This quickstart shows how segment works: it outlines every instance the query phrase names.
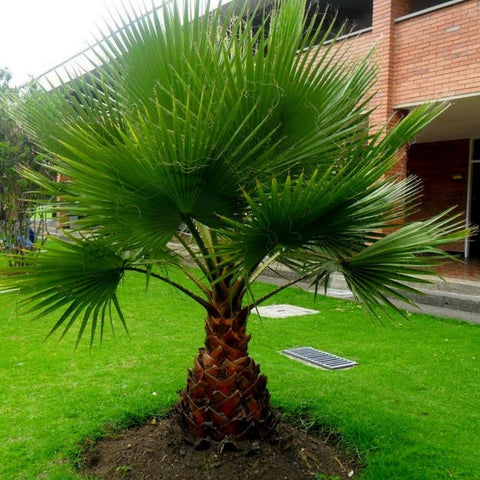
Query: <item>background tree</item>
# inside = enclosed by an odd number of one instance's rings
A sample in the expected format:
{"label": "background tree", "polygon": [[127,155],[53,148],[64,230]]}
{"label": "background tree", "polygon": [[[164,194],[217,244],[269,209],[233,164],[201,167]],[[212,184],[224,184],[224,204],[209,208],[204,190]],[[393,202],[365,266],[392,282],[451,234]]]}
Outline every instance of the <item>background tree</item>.
{"label": "background tree", "polygon": [[[34,170],[42,169],[39,156],[32,143],[23,131],[8,114],[8,105],[16,100],[21,93],[20,89],[9,87],[11,76],[7,69],[0,69],[0,212],[0,245],[8,251],[19,251],[33,242],[33,236],[29,229],[37,235],[42,235],[45,225],[41,222],[42,218],[41,213],[34,217],[35,206],[40,200],[38,192],[34,192],[34,183],[19,174],[17,170],[22,164]],[[28,95],[28,89],[23,91],[23,95]]]}
{"label": "background tree", "polygon": [[[114,310],[125,324],[115,292],[125,272],[137,272],[173,285],[206,309],[206,341],[194,363],[178,405],[182,426],[195,437],[213,439],[257,437],[268,434],[275,425],[265,378],[248,354],[247,318],[250,311],[286,286],[275,288],[263,298],[254,298],[250,287],[262,272],[276,263],[294,269],[299,279],[310,279],[317,286],[326,282],[333,271],[342,273],[356,297],[372,310],[390,305],[390,297],[407,300],[404,293],[413,289],[405,282],[418,282],[445,253],[438,247],[466,236],[459,223],[442,216],[405,226],[404,217],[419,196],[419,183],[411,179],[393,179],[385,176],[396,160],[396,152],[442,110],[442,106],[422,106],[389,131],[373,134],[368,130],[369,98],[375,74],[368,57],[354,62],[344,44],[317,48],[330,34],[329,29],[303,19],[304,0],[284,0],[262,24],[252,25],[257,12],[200,9],[199,3],[162,8],[162,13],[128,16],[102,37],[100,52],[90,54],[96,72],[47,93],[40,91],[21,102],[15,114],[34,140],[49,152],[50,169],[73,180],[61,185],[26,167],[22,174],[52,196],[63,199],[50,208],[82,217],[68,240],[50,240],[42,251],[27,256],[27,265],[5,272],[1,279],[4,290],[21,290],[25,302],[41,313],[59,309],[63,310],[51,332],[62,329],[62,336],[79,322],[78,341],[88,328],[91,343],[98,331],[101,338]],[[171,268],[180,270],[190,281],[179,285],[167,275]],[[189,227],[191,242],[177,232],[181,223]],[[183,251],[171,247],[172,236]]]}

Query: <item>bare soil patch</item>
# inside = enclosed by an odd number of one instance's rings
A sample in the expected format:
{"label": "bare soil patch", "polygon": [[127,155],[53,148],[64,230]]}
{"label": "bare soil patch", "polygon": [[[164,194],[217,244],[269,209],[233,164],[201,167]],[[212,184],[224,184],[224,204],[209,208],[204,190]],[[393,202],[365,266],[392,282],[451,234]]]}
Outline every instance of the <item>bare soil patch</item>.
{"label": "bare soil patch", "polygon": [[228,477],[238,480],[347,480],[355,477],[360,467],[359,462],[341,448],[338,436],[333,435],[329,436],[309,433],[290,423],[280,422],[274,434],[268,440],[215,444],[204,450],[195,447],[186,443],[183,434],[174,417],[170,416],[158,420],[154,419],[145,425],[132,428],[119,434],[113,434],[97,443],[85,456],[82,469],[83,475],[104,480],[124,479],[129,480],[223,480]]}

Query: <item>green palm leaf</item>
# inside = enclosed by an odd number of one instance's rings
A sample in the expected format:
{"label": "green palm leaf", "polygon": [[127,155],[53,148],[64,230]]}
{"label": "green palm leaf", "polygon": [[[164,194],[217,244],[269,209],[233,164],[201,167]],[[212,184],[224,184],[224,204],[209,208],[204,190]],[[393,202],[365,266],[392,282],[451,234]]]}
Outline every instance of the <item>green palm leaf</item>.
{"label": "green palm leaf", "polygon": [[438,248],[439,246],[463,240],[467,232],[462,229],[464,221],[449,217],[444,213],[423,222],[415,222],[404,226],[377,241],[342,263],[341,270],[354,294],[368,305],[377,306],[390,303],[388,297],[398,298],[406,302],[411,303],[401,291],[418,293],[414,288],[405,283],[426,283],[421,277],[435,274],[433,267],[449,256],[445,251]]}
{"label": "green palm leaf", "polygon": [[63,326],[62,339],[78,317],[82,318],[77,340],[77,344],[85,330],[90,319],[91,343],[98,326],[102,337],[106,322],[112,323],[112,305],[125,328],[127,328],[115,294],[117,287],[123,276],[127,263],[112,247],[111,243],[95,238],[78,238],[71,236],[69,240],[51,239],[46,250],[41,252],[27,251],[11,257],[23,266],[4,268],[0,270],[0,290],[18,291],[21,295],[21,306],[30,305],[30,311],[38,311],[39,316],[49,313],[59,308],[66,309],[49,334]]}

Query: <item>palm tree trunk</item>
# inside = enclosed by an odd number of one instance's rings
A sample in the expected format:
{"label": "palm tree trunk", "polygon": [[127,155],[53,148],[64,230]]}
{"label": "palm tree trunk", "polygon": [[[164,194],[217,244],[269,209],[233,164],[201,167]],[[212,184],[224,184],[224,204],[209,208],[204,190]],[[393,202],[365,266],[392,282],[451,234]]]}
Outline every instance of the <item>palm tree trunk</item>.
{"label": "palm tree trunk", "polygon": [[180,400],[177,407],[181,424],[185,431],[195,438],[204,438],[216,441],[228,439],[241,440],[263,438],[272,432],[277,419],[270,406],[270,396],[266,386],[267,378],[260,374],[259,366],[249,357],[247,349],[250,338],[245,332],[248,309],[241,309],[229,318],[217,318],[208,314],[206,321],[206,335],[205,348],[200,348],[193,368],[189,372],[186,389],[180,392]]}

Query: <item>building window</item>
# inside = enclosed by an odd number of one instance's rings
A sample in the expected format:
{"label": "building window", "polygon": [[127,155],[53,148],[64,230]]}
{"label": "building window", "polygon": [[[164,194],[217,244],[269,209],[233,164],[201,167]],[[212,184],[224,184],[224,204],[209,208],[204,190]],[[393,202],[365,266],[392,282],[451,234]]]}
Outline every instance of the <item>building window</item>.
{"label": "building window", "polygon": [[373,0],[368,1],[362,0],[307,0],[306,5],[306,13],[307,17],[318,17],[318,23],[323,15],[327,15],[327,24],[334,20],[336,21],[337,31],[344,25],[344,34],[350,33],[372,27],[373,5]]}
{"label": "building window", "polygon": [[440,7],[445,4],[447,5],[453,2],[445,0],[410,0],[409,14],[418,12],[424,10],[433,8]]}
{"label": "building window", "polygon": [[[324,15],[326,16],[326,21],[323,28],[327,29],[334,20],[336,25],[331,34],[332,38],[342,29],[342,34],[348,34],[372,27],[373,7],[373,0],[306,0],[305,5],[305,13],[308,25],[310,20],[315,22],[319,26]],[[273,1],[267,0],[263,8],[259,10],[253,22],[254,29],[260,25],[265,15],[268,16],[273,7]]]}

